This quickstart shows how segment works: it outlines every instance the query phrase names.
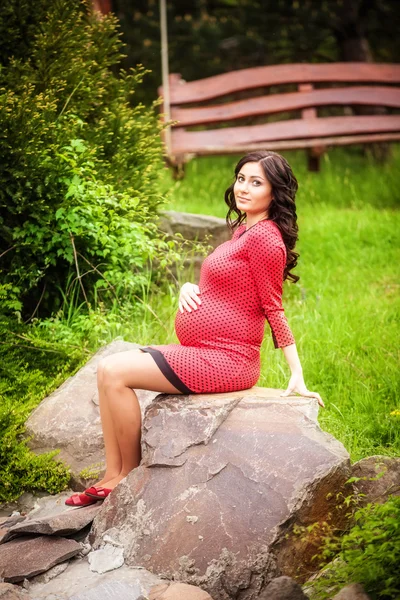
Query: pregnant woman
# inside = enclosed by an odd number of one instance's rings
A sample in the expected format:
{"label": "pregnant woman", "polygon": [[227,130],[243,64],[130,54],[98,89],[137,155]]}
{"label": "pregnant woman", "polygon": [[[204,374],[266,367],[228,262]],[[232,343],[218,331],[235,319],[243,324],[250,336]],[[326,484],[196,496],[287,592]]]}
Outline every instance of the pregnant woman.
{"label": "pregnant woman", "polygon": [[[140,461],[141,412],[134,388],[174,394],[222,393],[248,389],[256,384],[260,375],[260,348],[264,335],[265,319],[269,323],[275,348],[281,348],[291,371],[290,381],[283,397],[296,392],[307,397],[315,397],[320,405],[324,406],[320,395],[307,389],[293,336],[282,308],[282,287],[284,279],[299,280],[291,271],[296,266],[298,255],[294,250],[298,231],[295,200],[298,184],[287,161],[275,152],[262,151],[251,153],[242,158],[236,166],[234,183],[226,190],[225,199],[228,206],[227,223],[233,233],[231,240],[220,245],[203,261],[199,284],[186,283],[181,287],[175,328],[180,344],[154,345],[113,355],[102,360],[98,368],[99,405],[105,443],[106,471],[102,480],[81,494],[74,494],[65,503],[72,506],[81,506],[105,499],[114,488]],[[238,217],[232,222],[231,213]]]}

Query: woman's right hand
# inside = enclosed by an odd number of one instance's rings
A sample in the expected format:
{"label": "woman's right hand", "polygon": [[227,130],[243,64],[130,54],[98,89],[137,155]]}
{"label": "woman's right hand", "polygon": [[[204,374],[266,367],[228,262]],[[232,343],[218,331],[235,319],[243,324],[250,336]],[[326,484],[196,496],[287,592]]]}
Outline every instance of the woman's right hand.
{"label": "woman's right hand", "polygon": [[179,309],[182,314],[185,308],[188,312],[192,312],[192,308],[196,311],[198,307],[197,304],[201,306],[201,299],[196,295],[201,293],[198,285],[188,282],[181,287],[179,298]]}

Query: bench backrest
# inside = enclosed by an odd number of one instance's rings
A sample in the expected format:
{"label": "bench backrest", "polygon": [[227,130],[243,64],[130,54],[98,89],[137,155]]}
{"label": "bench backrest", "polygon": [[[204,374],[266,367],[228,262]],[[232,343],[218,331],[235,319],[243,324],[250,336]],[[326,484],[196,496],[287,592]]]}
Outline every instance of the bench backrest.
{"label": "bench backrest", "polygon": [[[376,136],[399,139],[400,127],[400,115],[389,115],[326,117],[317,120],[317,108],[327,106],[381,106],[400,109],[400,64],[355,63],[332,63],[328,64],[293,64],[250,68],[185,83],[178,74],[169,75],[171,120],[179,122],[173,126],[170,151],[171,155],[229,153],[259,147],[267,143],[275,148],[306,147],[327,138],[328,143],[334,136],[363,135]],[[282,120],[243,127],[233,124],[242,118],[266,116],[289,111],[301,111],[301,119]],[[228,97],[244,91],[267,88],[286,84],[297,84],[297,91],[275,93],[233,101]],[[209,127],[216,124],[229,126],[210,130]],[[191,131],[186,129],[202,125],[203,130]],[[331,87],[320,87],[328,83]]]}

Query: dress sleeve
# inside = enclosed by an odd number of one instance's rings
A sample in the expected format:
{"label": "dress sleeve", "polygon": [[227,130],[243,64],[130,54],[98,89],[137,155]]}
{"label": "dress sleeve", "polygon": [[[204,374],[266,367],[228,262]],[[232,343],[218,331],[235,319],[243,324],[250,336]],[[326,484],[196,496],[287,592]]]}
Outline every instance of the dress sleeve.
{"label": "dress sleeve", "polygon": [[264,229],[257,235],[252,236],[247,247],[250,268],[266,318],[270,327],[275,348],[283,347],[296,343],[287,321],[282,304],[282,297],[283,275],[286,262],[286,250],[279,242],[275,233]]}

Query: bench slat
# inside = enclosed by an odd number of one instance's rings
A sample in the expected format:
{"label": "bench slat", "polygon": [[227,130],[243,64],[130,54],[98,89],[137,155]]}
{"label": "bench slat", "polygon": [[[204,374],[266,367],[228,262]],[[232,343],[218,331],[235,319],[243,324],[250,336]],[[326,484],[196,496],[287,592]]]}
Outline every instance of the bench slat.
{"label": "bench slat", "polygon": [[325,138],[331,136],[383,133],[400,133],[400,115],[391,115],[377,116],[362,116],[328,117],[320,119],[297,119],[244,127],[229,127],[215,130],[195,131],[188,132],[178,128],[172,130],[173,155],[188,154],[202,154],[222,152],[229,152],[231,147],[240,148],[248,147],[252,144],[290,140],[298,140],[303,137],[302,146],[307,138]]}
{"label": "bench slat", "polygon": [[[198,156],[215,155],[238,154],[255,150],[272,150],[276,151],[302,149],[317,147],[327,147],[337,145],[341,146],[348,145],[388,142],[400,140],[400,133],[390,134],[392,133],[378,134],[317,138],[294,140],[289,140],[265,142],[253,143],[238,146],[232,145],[228,147],[213,149],[203,149],[195,154]],[[175,157],[179,157],[183,158],[186,156],[194,157],[194,153],[189,153],[180,155],[176,154]]]}
{"label": "bench slat", "polygon": [[171,119],[180,122],[173,127],[178,127],[219,123],[251,116],[272,114],[286,111],[299,110],[311,107],[343,105],[359,105],[382,106],[400,108],[400,89],[387,86],[357,86],[345,88],[329,88],[283,94],[268,95],[224,104],[205,107],[191,108],[171,108]]}
{"label": "bench slat", "polygon": [[[244,90],[290,83],[347,82],[355,82],[400,83],[400,65],[396,64],[348,62],[350,63],[338,63],[308,64],[304,63],[249,68],[222,74],[190,82],[184,82],[175,74],[170,75],[170,96],[171,104],[181,104],[199,102],[216,98]],[[161,96],[163,88],[158,88]]]}

